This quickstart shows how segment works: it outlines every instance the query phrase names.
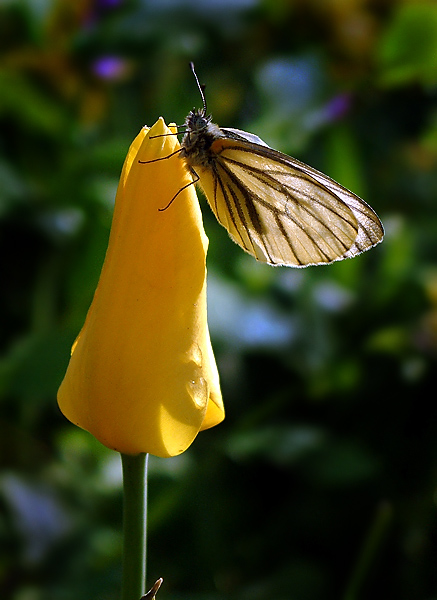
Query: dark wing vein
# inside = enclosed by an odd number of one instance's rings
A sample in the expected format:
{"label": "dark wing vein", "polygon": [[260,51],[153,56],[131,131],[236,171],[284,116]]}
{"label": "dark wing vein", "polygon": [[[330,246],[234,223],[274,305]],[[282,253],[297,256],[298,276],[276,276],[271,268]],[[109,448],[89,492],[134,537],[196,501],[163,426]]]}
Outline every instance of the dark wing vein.
{"label": "dark wing vein", "polygon": [[[215,213],[220,223],[224,225],[236,242],[250,253],[256,256],[256,243],[252,235],[252,231],[259,233],[261,225],[260,219],[255,207],[253,204],[245,202],[244,196],[239,197],[231,186],[224,181],[227,173],[221,174],[218,171],[221,164],[217,162],[213,167],[214,189],[214,201]],[[225,202],[225,207],[226,211],[225,215],[226,219],[221,216],[219,212],[217,191],[218,187]],[[251,247],[249,247],[242,234],[241,228],[237,222],[235,216],[236,212],[246,234]],[[244,209],[246,209],[251,224],[249,224],[245,214]],[[265,249],[270,261],[274,260],[270,256],[267,247]],[[230,223],[226,221],[229,216],[233,227],[230,227]]]}

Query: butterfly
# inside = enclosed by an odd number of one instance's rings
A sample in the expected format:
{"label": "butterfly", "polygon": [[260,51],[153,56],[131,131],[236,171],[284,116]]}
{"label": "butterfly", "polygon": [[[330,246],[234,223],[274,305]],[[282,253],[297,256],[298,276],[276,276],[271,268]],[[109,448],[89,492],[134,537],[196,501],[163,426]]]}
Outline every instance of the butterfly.
{"label": "butterfly", "polygon": [[203,108],[190,111],[185,121],[185,132],[178,154],[185,162],[193,178],[193,183],[198,183],[218,221],[228,232],[233,241],[259,261],[276,266],[302,267],[325,264],[359,255],[382,241],[384,234],[382,223],[371,207],[359,197],[326,175],[299,161],[271,148],[256,135],[236,129],[218,127],[207,113],[204,86],[200,85],[193,63],[189,63],[204,103]]}

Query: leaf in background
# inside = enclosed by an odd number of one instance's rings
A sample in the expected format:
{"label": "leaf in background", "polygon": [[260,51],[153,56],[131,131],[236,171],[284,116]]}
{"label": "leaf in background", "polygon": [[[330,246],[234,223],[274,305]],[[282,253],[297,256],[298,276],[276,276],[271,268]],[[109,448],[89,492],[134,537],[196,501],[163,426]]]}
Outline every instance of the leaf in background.
{"label": "leaf in background", "polygon": [[380,69],[380,79],[383,84],[390,86],[404,84],[408,82],[417,81],[427,86],[431,86],[437,84],[437,4],[433,3],[424,3],[404,4],[399,7],[398,11],[390,25],[385,32],[376,51]]}
{"label": "leaf in background", "polygon": [[66,120],[60,105],[55,103],[38,90],[30,81],[29,79],[17,72],[5,69],[0,69],[0,118],[5,116],[14,118],[27,128],[51,136],[58,137]]}

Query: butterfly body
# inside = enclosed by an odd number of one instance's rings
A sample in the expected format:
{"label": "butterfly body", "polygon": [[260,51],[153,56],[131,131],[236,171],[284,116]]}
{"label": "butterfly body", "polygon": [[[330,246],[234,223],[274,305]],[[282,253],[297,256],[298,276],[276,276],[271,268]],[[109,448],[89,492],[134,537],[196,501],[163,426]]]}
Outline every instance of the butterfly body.
{"label": "butterfly body", "polygon": [[221,128],[212,122],[205,108],[190,112],[185,122],[186,132],[182,141],[180,155],[186,162],[188,168],[202,188],[215,215],[234,241],[258,260],[273,265],[304,267],[309,265],[326,264],[357,255],[383,240],[383,227],[375,212],[360,198],[327,176],[297,160],[271,148],[256,135],[235,129]]}

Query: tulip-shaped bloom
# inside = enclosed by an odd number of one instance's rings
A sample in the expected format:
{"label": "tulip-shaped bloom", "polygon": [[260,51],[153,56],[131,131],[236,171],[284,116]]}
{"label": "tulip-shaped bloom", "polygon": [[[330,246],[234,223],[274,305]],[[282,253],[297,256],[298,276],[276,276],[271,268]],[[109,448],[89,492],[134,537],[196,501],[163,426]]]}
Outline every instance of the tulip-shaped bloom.
{"label": "tulip-shaped bloom", "polygon": [[144,164],[138,161],[155,161],[176,151],[179,146],[177,139],[161,118],[150,130],[143,129],[131,145],[122,172],[118,189],[108,249],[98,285],[84,325],[73,347],[70,363],[58,393],[58,405],[69,420],[92,433],[102,444],[125,454],[149,453],[163,457],[174,456],[186,450],[200,431],[218,424],[224,417],[218,374],[208,332],[206,305],[206,253],[208,241],[204,232],[199,204],[193,185],[183,190],[166,210],[160,211],[190,180],[183,163],[177,156]]}

